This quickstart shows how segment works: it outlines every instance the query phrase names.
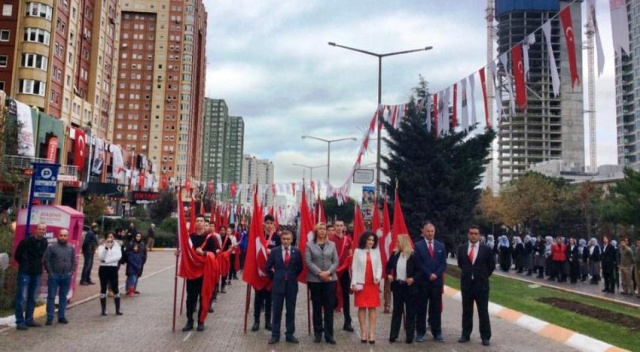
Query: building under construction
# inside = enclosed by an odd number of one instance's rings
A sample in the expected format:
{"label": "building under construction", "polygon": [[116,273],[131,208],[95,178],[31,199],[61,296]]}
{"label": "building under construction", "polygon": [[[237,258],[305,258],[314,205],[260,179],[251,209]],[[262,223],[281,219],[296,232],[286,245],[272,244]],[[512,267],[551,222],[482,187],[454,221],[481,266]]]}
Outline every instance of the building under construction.
{"label": "building under construction", "polygon": [[[577,84],[572,88],[566,44],[559,18],[555,17],[561,8],[570,5],[570,1],[538,0],[521,1],[513,0],[495,0],[495,19],[497,23],[497,34],[498,54],[509,51],[517,43],[523,41],[530,33],[535,33],[535,43],[530,45],[529,54],[530,69],[527,78],[527,88],[528,102],[526,110],[517,109],[515,114],[511,114],[510,101],[505,84],[511,84],[511,61],[505,69],[500,63],[496,106],[502,100],[502,112],[498,118],[498,175],[500,184],[504,184],[524,172],[530,165],[549,160],[562,160],[574,171],[584,171],[585,158],[583,92],[582,85]],[[561,82],[560,93],[557,97],[553,94],[546,40],[540,27],[551,18],[551,41]],[[573,27],[575,35],[577,64],[578,72],[582,73],[582,35],[581,2],[576,2],[571,5]]]}

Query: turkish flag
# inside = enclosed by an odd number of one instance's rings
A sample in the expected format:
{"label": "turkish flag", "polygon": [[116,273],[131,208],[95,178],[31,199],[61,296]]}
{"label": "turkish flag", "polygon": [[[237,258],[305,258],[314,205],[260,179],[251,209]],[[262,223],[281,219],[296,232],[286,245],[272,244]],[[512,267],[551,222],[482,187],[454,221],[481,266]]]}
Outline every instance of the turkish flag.
{"label": "turkish flag", "polygon": [[409,232],[406,225],[403,214],[400,202],[399,195],[399,191],[396,187],[394,206],[394,215],[392,233],[391,250],[395,249],[397,245],[397,240],[398,236],[404,234],[409,236]]}
{"label": "turkish flag", "polygon": [[80,171],[83,169],[85,161],[86,155],[86,136],[85,132],[78,128],[74,128],[75,132],[74,154],[73,158],[74,164],[78,169]]}
{"label": "turkish flag", "polygon": [[389,213],[388,204],[386,197],[385,198],[383,208],[382,231],[382,235],[380,238],[380,244],[382,264],[385,268],[388,260],[393,249],[391,246],[391,241],[392,237],[391,232],[391,225]]}
{"label": "turkish flag", "polygon": [[438,122],[438,92],[433,95],[432,107],[433,105],[433,126],[436,138],[439,135],[438,130],[439,126]]}
{"label": "turkish flag", "polygon": [[520,42],[513,47],[512,52],[512,67],[513,75],[515,80],[516,94],[516,103],[518,107],[522,109],[526,108],[527,102],[527,96],[525,79],[524,64],[522,54],[522,48]]}
{"label": "turkish flag", "polygon": [[258,291],[266,287],[270,287],[270,281],[264,272],[266,263],[267,256],[266,251],[267,247],[266,240],[263,235],[261,207],[257,199],[257,185],[256,187],[253,199],[253,212],[249,232],[249,236],[244,269],[241,279]]}
{"label": "turkish flag", "polygon": [[185,188],[190,198],[191,196],[191,183],[190,179],[187,179],[185,182]]}
{"label": "turkish flag", "polygon": [[232,198],[235,198],[237,191],[237,187],[236,183],[232,183],[230,186],[230,193]]}
{"label": "turkish flag", "polygon": [[[313,240],[314,236],[314,224],[312,216],[307,202],[306,192],[303,186],[301,199],[300,210],[300,237],[298,243],[298,248],[299,248],[303,258],[303,264],[304,262],[304,257],[306,252],[306,248],[307,242]],[[298,277],[298,282],[306,283],[307,273],[307,268],[305,264],[302,271]]]}
{"label": "turkish flag", "polygon": [[140,190],[143,190],[145,186],[145,180],[146,178],[145,173],[143,168],[140,172],[138,177],[139,187]]}
{"label": "turkish flag", "polygon": [[491,125],[491,119],[489,115],[488,106],[487,94],[486,77],[486,67],[485,69],[484,67],[479,70],[479,74],[481,83],[483,99],[485,114],[485,118],[486,126],[488,129]]}
{"label": "turkish flag", "polygon": [[162,189],[166,189],[168,185],[168,180],[166,176],[163,176],[161,182],[161,187]]}
{"label": "turkish flag", "polygon": [[356,203],[354,210],[354,224],[353,231],[354,239],[358,239],[359,241],[359,236],[366,231],[362,214],[360,207]]}
{"label": "turkish flag", "polygon": [[453,89],[452,114],[452,128],[453,128],[457,127],[458,123],[457,118],[457,88],[458,84],[457,83],[453,85]]}
{"label": "turkish flag", "polygon": [[324,207],[321,199],[319,194],[318,193],[317,212],[318,216],[317,220],[319,220],[316,222],[322,222],[326,223],[326,219]]}
{"label": "turkish flag", "polygon": [[213,182],[209,181],[211,182],[208,182],[207,187],[208,185],[208,192],[211,194],[213,194],[214,186]]}
{"label": "turkish flag", "polygon": [[576,59],[576,46],[574,36],[574,32],[572,22],[570,6],[566,6],[563,10],[560,11],[560,18],[563,28],[565,39],[566,40],[568,57],[571,76],[571,83],[572,89],[577,81],[579,83],[580,79],[577,68]]}

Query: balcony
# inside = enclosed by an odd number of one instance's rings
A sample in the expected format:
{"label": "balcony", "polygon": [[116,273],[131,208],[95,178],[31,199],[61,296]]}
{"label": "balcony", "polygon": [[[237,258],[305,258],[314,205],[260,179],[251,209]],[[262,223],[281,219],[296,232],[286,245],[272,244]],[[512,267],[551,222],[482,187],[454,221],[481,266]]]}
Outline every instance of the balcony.
{"label": "balcony", "polygon": [[[7,171],[18,171],[26,176],[30,176],[33,170],[32,163],[36,163],[53,164],[53,162],[47,159],[41,158],[35,158],[16,155],[7,155],[2,158],[2,168]],[[76,166],[70,165],[61,165],[59,169],[59,181],[78,181],[78,171]]]}

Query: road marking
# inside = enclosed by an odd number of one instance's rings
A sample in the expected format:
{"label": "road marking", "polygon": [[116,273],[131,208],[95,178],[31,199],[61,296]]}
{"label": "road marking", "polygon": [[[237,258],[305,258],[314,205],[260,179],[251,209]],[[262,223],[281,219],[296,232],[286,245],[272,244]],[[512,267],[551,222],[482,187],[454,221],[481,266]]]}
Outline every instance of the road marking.
{"label": "road marking", "polygon": [[185,337],[183,340],[183,342],[187,342],[185,341],[191,336],[192,332],[189,332]]}

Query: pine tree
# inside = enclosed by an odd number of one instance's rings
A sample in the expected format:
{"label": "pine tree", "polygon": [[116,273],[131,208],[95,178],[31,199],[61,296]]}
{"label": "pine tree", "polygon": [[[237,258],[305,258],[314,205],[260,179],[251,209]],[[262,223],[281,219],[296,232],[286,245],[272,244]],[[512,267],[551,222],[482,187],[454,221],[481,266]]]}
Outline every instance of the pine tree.
{"label": "pine tree", "polygon": [[489,153],[489,148],[496,134],[491,128],[480,134],[470,135],[468,131],[452,132],[445,136],[436,137],[433,131],[427,130],[426,109],[419,109],[416,100],[424,99],[428,94],[426,81],[421,80],[420,85],[414,89],[414,96],[409,104],[407,115],[397,129],[385,122],[385,127],[389,137],[384,139],[390,151],[387,156],[381,156],[387,167],[384,171],[390,182],[385,185],[391,200],[397,183],[406,224],[413,238],[419,236],[422,222],[429,219],[437,228],[436,236],[452,245],[457,235],[464,235],[474,215],[474,209],[479,200],[481,190],[479,188]]}

